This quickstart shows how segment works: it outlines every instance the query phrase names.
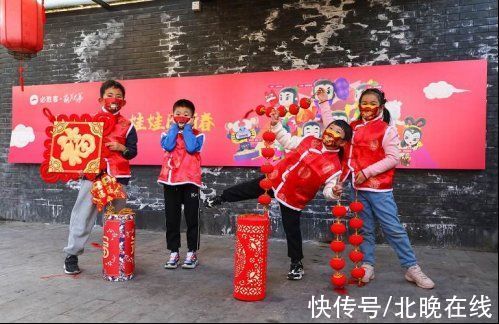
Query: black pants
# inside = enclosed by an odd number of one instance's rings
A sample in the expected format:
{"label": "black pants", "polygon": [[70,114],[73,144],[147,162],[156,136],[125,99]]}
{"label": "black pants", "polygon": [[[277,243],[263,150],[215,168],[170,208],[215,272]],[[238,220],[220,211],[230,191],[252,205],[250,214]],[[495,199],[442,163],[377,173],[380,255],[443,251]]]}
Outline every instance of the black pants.
{"label": "black pants", "polygon": [[[280,204],[281,215],[284,229],[286,235],[288,250],[288,255],[291,259],[292,262],[297,262],[303,260],[302,239],[300,224],[301,211],[294,210],[282,204]],[[264,177],[260,177],[253,180],[236,185],[224,190],[221,196],[222,200],[228,202],[234,202],[252,199],[257,199],[260,195],[264,193],[264,190],[260,188],[259,183]],[[273,192],[269,193],[273,196]]]}
{"label": "black pants", "polygon": [[199,226],[199,188],[192,184],[186,184],[174,186],[164,185],[165,210],[166,224],[166,233],[167,249],[173,252],[178,252],[181,245],[180,228],[182,205],[184,206],[184,212],[187,228],[187,241],[189,251],[197,251],[199,248],[200,235]]}

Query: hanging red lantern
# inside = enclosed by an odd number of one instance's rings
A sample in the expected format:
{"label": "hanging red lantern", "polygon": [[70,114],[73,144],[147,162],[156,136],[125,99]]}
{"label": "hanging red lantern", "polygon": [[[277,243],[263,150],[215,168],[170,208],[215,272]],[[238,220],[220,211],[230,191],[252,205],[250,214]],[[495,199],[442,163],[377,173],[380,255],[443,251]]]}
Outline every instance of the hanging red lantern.
{"label": "hanging red lantern", "polygon": [[257,115],[262,116],[266,113],[266,107],[264,105],[260,105],[255,108],[255,113],[256,111]]}
{"label": "hanging red lantern", "polygon": [[358,229],[362,228],[363,224],[363,220],[361,218],[355,217],[356,218],[352,218],[349,222],[349,226],[354,229]]}
{"label": "hanging red lantern", "polygon": [[356,234],[354,234],[349,237],[349,243],[354,246],[358,246],[362,244],[364,239],[362,235]]}
{"label": "hanging red lantern", "polygon": [[337,273],[332,276],[331,277],[331,283],[337,288],[342,288],[346,285],[347,281],[347,279],[345,275],[341,273]]}
{"label": "hanging red lantern", "polygon": [[289,113],[293,115],[297,115],[299,112],[300,107],[295,104],[291,104],[289,107]]}
{"label": "hanging red lantern", "polygon": [[268,179],[264,178],[266,179],[262,179],[259,184],[262,189],[264,190],[268,190],[272,189],[272,181]]}
{"label": "hanging red lantern", "polygon": [[343,217],[347,214],[347,210],[344,206],[340,205],[337,205],[333,207],[332,212],[334,216],[339,218]]}
{"label": "hanging red lantern", "polygon": [[351,261],[355,263],[361,262],[363,260],[364,256],[362,252],[355,250],[354,250],[350,252],[349,256]]}
{"label": "hanging red lantern", "polygon": [[274,110],[274,108],[272,107],[267,107],[265,113],[266,116],[269,117],[271,116],[271,114]]}
{"label": "hanging red lantern", "polygon": [[46,19],[43,1],[35,0],[20,0],[14,1],[4,0],[0,0],[0,44],[4,46],[15,59],[20,60],[19,73],[19,81],[22,91],[24,91],[24,85],[22,61],[32,58],[43,49],[44,31],[44,27]]}
{"label": "hanging red lantern", "polygon": [[264,140],[265,141],[269,143],[273,143],[274,142],[276,138],[276,134],[270,131],[266,131],[262,136]]}
{"label": "hanging red lantern", "polygon": [[275,154],[275,150],[272,148],[264,147],[266,148],[262,148],[261,153],[262,151],[262,156],[268,159],[271,159]]}
{"label": "hanging red lantern", "polygon": [[285,117],[287,113],[287,111],[285,107],[283,106],[279,106],[277,109],[278,113],[280,117]]}
{"label": "hanging red lantern", "polygon": [[261,166],[261,172],[265,174],[269,174],[273,172],[274,170],[274,166],[270,164],[265,164]]}
{"label": "hanging red lantern", "polygon": [[331,232],[337,235],[341,235],[345,233],[347,229],[346,230],[346,226],[342,223],[333,223],[330,228]]}
{"label": "hanging red lantern", "polygon": [[308,109],[311,106],[312,102],[310,98],[302,98],[299,103],[299,106],[304,109]]}
{"label": "hanging red lantern", "polygon": [[264,194],[260,196],[259,195],[258,202],[259,204],[264,205],[269,205],[271,202],[271,198],[268,194]]}
{"label": "hanging red lantern", "polygon": [[365,273],[365,269],[361,267],[357,267],[353,269],[352,268],[351,275],[352,277],[358,280],[364,277]]}
{"label": "hanging red lantern", "polygon": [[335,240],[330,243],[330,247],[333,252],[339,253],[344,251],[345,249],[345,243],[342,241]]}
{"label": "hanging red lantern", "polygon": [[343,269],[345,267],[346,263],[344,259],[337,257],[339,258],[333,258],[330,260],[330,264],[331,268],[337,271],[339,271]]}
{"label": "hanging red lantern", "polygon": [[355,201],[350,204],[350,210],[355,213],[358,213],[362,211],[364,206],[363,205],[362,203],[358,201]]}

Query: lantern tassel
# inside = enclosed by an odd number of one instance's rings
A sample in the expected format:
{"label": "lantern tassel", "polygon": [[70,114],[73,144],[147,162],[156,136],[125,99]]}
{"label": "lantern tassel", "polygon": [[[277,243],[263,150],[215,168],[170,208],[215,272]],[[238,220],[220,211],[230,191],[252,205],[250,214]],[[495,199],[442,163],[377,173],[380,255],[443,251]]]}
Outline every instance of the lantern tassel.
{"label": "lantern tassel", "polygon": [[19,76],[19,83],[21,87],[21,90],[23,93],[24,89],[24,82],[23,73],[24,71],[23,62],[21,59],[18,70]]}

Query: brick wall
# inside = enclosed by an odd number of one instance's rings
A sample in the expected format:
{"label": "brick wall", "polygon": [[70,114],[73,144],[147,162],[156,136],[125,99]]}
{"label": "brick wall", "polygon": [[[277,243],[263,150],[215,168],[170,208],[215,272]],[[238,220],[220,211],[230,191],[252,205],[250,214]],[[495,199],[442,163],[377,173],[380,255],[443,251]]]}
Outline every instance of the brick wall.
{"label": "brick wall", "polygon": [[[488,58],[487,170],[483,171],[426,171],[402,170],[397,173],[395,193],[401,218],[415,244],[497,250],[497,135],[498,117],[497,2],[488,0],[407,1],[385,0],[275,1],[261,0],[203,1],[203,12],[195,13],[190,10],[190,1],[168,0],[120,7],[112,12],[98,9],[48,15],[45,47],[39,56],[31,61],[26,76],[28,84],[41,84],[98,81],[108,78],[128,79],[263,71],[444,61]],[[0,196],[0,217],[33,222],[53,222],[68,223],[71,209],[77,194],[78,183],[54,186],[41,183],[36,165],[12,165],[7,163],[11,128],[11,86],[17,83],[17,63],[1,48],[0,53]],[[160,167],[135,167],[130,190],[130,205],[139,212],[139,227],[158,229],[164,228],[162,189],[154,183]],[[234,233],[235,214],[252,211],[256,206],[256,202],[247,202],[218,210],[202,212],[203,233],[225,235]],[[204,179],[209,188],[203,190],[203,197],[214,194],[230,184],[252,178],[257,174],[253,168],[204,168]],[[303,217],[304,239],[328,240],[328,205],[318,196],[307,208]],[[277,206],[272,206],[273,236],[283,237]]]}

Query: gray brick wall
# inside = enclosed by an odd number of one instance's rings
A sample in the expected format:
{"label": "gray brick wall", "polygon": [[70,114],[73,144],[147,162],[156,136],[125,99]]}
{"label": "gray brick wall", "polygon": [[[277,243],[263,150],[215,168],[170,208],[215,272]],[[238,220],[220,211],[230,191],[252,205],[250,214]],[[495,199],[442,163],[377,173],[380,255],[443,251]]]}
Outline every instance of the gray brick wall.
{"label": "gray brick wall", "polygon": [[[203,1],[203,12],[195,13],[190,10],[190,1],[168,0],[120,7],[117,11],[91,10],[47,15],[45,50],[30,62],[25,76],[28,84],[41,84],[98,81],[108,78],[130,79],[263,71],[302,68],[310,69],[343,66],[356,66],[460,60],[486,58],[488,62],[487,169],[483,171],[432,171],[402,170],[397,173],[395,193],[401,218],[415,244],[497,250],[497,135],[498,117],[497,2],[488,0],[399,1],[395,0],[345,1],[336,0],[284,1],[257,0]],[[17,84],[17,63],[1,48],[0,53],[0,184],[0,217],[24,221],[68,223],[71,209],[77,193],[77,184],[46,185],[40,180],[36,165],[13,165],[7,163],[11,128],[11,86]],[[161,229],[164,225],[162,190],[154,183],[160,167],[135,167],[130,190],[130,204],[139,214],[139,228]],[[235,218],[238,213],[253,212],[257,203],[247,202],[218,210],[202,212],[203,233],[233,235]],[[219,192],[230,184],[252,178],[258,173],[254,168],[204,168],[204,180],[208,186],[203,192],[203,197]],[[318,196],[306,210],[303,217],[304,239],[329,240],[328,228],[329,206]],[[272,206],[273,236],[283,237],[277,206]]]}

